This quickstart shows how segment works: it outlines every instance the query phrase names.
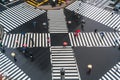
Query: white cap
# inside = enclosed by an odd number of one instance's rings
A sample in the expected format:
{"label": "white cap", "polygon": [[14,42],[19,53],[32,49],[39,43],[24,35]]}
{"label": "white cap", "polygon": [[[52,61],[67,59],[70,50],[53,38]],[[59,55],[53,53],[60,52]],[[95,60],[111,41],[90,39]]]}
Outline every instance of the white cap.
{"label": "white cap", "polygon": [[92,65],[90,64],[89,63],[87,67],[90,69],[92,69]]}
{"label": "white cap", "polygon": [[12,51],[11,56],[14,57],[15,55],[14,51],[13,53]]}

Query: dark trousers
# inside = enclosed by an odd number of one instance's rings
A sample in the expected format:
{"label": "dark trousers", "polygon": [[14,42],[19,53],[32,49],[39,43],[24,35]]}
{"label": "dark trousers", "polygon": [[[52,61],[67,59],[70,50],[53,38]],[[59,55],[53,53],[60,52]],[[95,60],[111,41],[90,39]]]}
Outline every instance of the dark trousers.
{"label": "dark trousers", "polygon": [[15,56],[14,55],[14,60],[16,63],[17,60]]}

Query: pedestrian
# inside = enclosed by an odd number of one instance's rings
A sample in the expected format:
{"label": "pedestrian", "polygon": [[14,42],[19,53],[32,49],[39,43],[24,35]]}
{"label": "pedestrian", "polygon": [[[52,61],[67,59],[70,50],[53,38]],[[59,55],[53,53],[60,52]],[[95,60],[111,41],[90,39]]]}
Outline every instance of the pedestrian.
{"label": "pedestrian", "polygon": [[65,40],[63,43],[63,47],[65,48],[68,44]]}
{"label": "pedestrian", "polygon": [[50,38],[48,36],[47,41],[48,46],[50,43]]}
{"label": "pedestrian", "polygon": [[76,22],[78,23],[79,22],[78,15],[77,13],[74,13],[73,18],[75,21]]}
{"label": "pedestrian", "polygon": [[5,78],[5,80],[8,80],[9,76],[8,78],[8,72],[4,72],[3,75]]}
{"label": "pedestrian", "polygon": [[61,80],[65,80],[65,72],[64,68],[61,68],[60,72],[61,76]]}
{"label": "pedestrian", "polygon": [[37,9],[36,5],[35,7],[34,5],[34,9]]}
{"label": "pedestrian", "polygon": [[74,36],[77,37],[80,32],[80,29],[78,29],[74,32]]}
{"label": "pedestrian", "polygon": [[30,54],[31,63],[34,59],[32,52],[28,53]]}
{"label": "pedestrian", "polygon": [[114,30],[115,33],[117,27],[115,27]]}
{"label": "pedestrian", "polygon": [[27,58],[26,52],[26,48],[23,44],[22,51],[22,52]]}
{"label": "pedestrian", "polygon": [[0,47],[2,47],[2,40],[0,43]]}
{"label": "pedestrian", "polygon": [[20,33],[24,36],[22,37],[25,38],[25,32]]}
{"label": "pedestrian", "polygon": [[16,46],[18,46],[18,40],[16,40]]}
{"label": "pedestrian", "polygon": [[2,49],[2,53],[5,53],[5,47],[3,45]]}
{"label": "pedestrian", "polygon": [[34,59],[32,55],[30,57],[31,61],[32,63]]}
{"label": "pedestrian", "polygon": [[120,69],[119,67],[116,67],[116,71],[119,71]]}
{"label": "pedestrian", "polygon": [[115,13],[114,9],[111,14],[113,15]]}
{"label": "pedestrian", "polygon": [[30,38],[30,40],[32,44],[33,47],[34,43],[33,38]]}
{"label": "pedestrian", "polygon": [[81,2],[80,1],[79,6],[81,6]]}
{"label": "pedestrian", "polygon": [[79,10],[80,9],[76,9],[78,13]]}
{"label": "pedestrian", "polygon": [[98,32],[97,31],[97,29],[94,29],[94,33]]}
{"label": "pedestrian", "polygon": [[114,43],[113,47],[115,48],[116,46],[116,42],[113,41]]}
{"label": "pedestrian", "polygon": [[35,20],[33,23],[33,27],[36,27],[37,22]]}
{"label": "pedestrian", "polygon": [[80,33],[80,31],[82,30],[78,29],[74,32],[79,33]]}
{"label": "pedestrian", "polygon": [[118,48],[120,51],[120,44]]}
{"label": "pedestrian", "polygon": [[26,49],[27,45],[28,44],[23,44],[23,48],[24,46]]}
{"label": "pedestrian", "polygon": [[14,55],[14,60],[16,63],[17,60],[15,56]]}
{"label": "pedestrian", "polygon": [[92,65],[90,63],[87,67],[88,69],[87,74],[90,75],[92,70]]}
{"label": "pedestrian", "polygon": [[100,32],[100,35],[103,40],[104,34],[103,32],[102,32]]}
{"label": "pedestrian", "polygon": [[83,18],[81,21],[82,24],[85,24],[85,20]]}
{"label": "pedestrian", "polygon": [[76,32],[74,32],[74,36],[77,37],[78,37],[78,33]]}
{"label": "pedestrian", "polygon": [[85,20],[83,18],[81,21],[81,28],[83,32],[84,30]]}
{"label": "pedestrian", "polygon": [[81,24],[81,30],[84,31],[84,24]]}
{"label": "pedestrian", "polygon": [[11,54],[11,55],[13,58],[15,62],[17,62],[16,55],[14,52],[12,53]]}
{"label": "pedestrian", "polygon": [[112,47],[116,47],[117,45],[118,43],[119,45],[117,38],[114,42],[114,46]]}

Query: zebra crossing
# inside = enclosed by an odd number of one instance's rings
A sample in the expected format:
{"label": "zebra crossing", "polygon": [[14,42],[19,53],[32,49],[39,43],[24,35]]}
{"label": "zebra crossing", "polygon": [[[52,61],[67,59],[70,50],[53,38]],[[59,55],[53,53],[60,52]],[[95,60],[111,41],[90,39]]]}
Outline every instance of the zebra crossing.
{"label": "zebra crossing", "polygon": [[89,4],[91,4],[100,8],[101,7],[109,1],[110,0],[87,0],[85,1]]}
{"label": "zebra crossing", "polygon": [[47,47],[51,46],[50,41],[48,43],[48,37],[50,40],[50,34],[48,33],[28,33],[24,34],[4,34],[2,42],[2,46],[3,45],[9,48],[13,48],[22,47],[24,44],[28,47]]}
{"label": "zebra crossing", "polygon": [[106,4],[109,0],[96,0],[97,3],[95,5],[100,8]]}
{"label": "zebra crossing", "polygon": [[4,25],[4,31],[7,32],[8,32],[14,29],[15,28],[16,28],[25,23],[42,14],[46,11],[42,10],[36,9],[34,7],[30,5],[25,2],[23,3],[22,3],[16,6],[9,8],[8,9],[1,12],[0,15],[0,23],[3,27]]}
{"label": "zebra crossing", "polygon": [[106,0],[95,0],[94,3],[95,6],[100,5],[102,4],[100,3]]}
{"label": "zebra crossing", "polygon": [[66,24],[65,17],[63,11],[63,9],[59,9],[61,10],[50,10],[46,13],[48,13],[48,18],[50,19],[49,22],[49,32],[52,33],[68,33],[67,25]]}
{"label": "zebra crossing", "polygon": [[117,63],[119,64],[117,64],[112,68],[98,80],[120,80],[120,62]]}
{"label": "zebra crossing", "polygon": [[[4,55],[5,54],[0,53],[0,75],[1,73],[4,77],[3,78],[2,80],[27,80],[31,80],[31,78],[29,78],[29,76],[25,73],[18,67],[8,58]],[[7,72],[8,73],[7,76],[4,76],[4,72],[5,74]],[[7,78],[8,79],[6,79],[6,78]]]}
{"label": "zebra crossing", "polygon": [[65,8],[71,10],[71,11],[75,11],[75,12],[80,14],[84,16],[94,20],[107,26],[109,26],[109,27],[114,29],[120,31],[120,15],[114,13],[113,15],[112,12],[110,12],[106,10],[99,8],[96,7],[92,5],[86,4],[88,3],[82,3],[81,1],[77,1],[67,7]]}
{"label": "zebra crossing", "polygon": [[[79,36],[74,36],[74,33],[72,32],[70,33],[68,33],[71,45],[72,46],[78,46],[93,47],[106,47],[119,46],[120,42],[120,36],[119,38],[120,32],[96,32],[98,33],[90,32],[89,33],[83,32],[82,34],[82,32],[77,35]],[[102,36],[101,33],[105,34]]]}
{"label": "zebra crossing", "polygon": [[74,58],[74,54],[72,48],[68,46],[65,47],[67,48],[63,48],[63,46],[52,46],[50,49],[51,53],[51,57],[52,71],[52,80],[60,80],[61,79],[62,80],[61,77],[61,72],[60,74],[61,68],[64,68],[65,72],[65,79],[64,80],[81,80],[78,68],[75,57]]}

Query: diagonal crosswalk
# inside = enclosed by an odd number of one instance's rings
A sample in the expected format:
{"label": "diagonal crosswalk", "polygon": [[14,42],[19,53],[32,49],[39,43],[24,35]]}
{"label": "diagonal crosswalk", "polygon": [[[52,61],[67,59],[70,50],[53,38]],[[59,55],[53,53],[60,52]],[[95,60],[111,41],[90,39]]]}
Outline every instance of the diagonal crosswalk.
{"label": "diagonal crosswalk", "polygon": [[78,36],[74,36],[74,33],[73,32],[69,33],[68,33],[71,45],[72,46],[76,46],[74,47],[78,46],[93,47],[106,47],[119,46],[120,42],[120,36],[119,38],[120,32],[102,32],[104,35],[103,37],[101,34],[101,32],[93,33],[95,32],[91,32],[87,33],[88,32],[79,33]]}
{"label": "diagonal crosswalk", "polygon": [[25,2],[23,3],[22,3],[16,6],[9,8],[8,9],[1,12],[0,15],[0,23],[3,27],[4,25],[4,31],[7,32],[8,32],[14,29],[15,28],[16,28],[25,23],[42,14],[45,12],[44,10],[34,9],[34,7],[30,5]]}
{"label": "diagonal crosswalk", "polygon": [[[0,53],[0,74],[2,74],[4,76],[2,80],[31,80],[31,78],[29,78],[29,76],[20,69],[19,67],[16,66],[11,60],[9,60],[9,58],[8,58],[4,54]],[[7,72],[8,74],[7,74],[7,77],[4,76],[4,73],[6,73]],[[7,78],[7,79],[6,79]]]}
{"label": "diagonal crosswalk", "polygon": [[120,80],[120,62],[117,63],[119,64],[117,64],[112,68],[98,80]]}
{"label": "diagonal crosswalk", "polygon": [[75,57],[74,58],[74,53],[71,47],[67,46],[65,47],[67,48],[63,48],[63,46],[53,46],[50,48],[51,52],[51,57],[52,71],[52,80],[61,80],[59,79],[63,80],[61,79],[61,75],[60,72],[61,68],[64,68],[65,72],[65,80],[81,80],[78,68]]}
{"label": "diagonal crosswalk", "polygon": [[5,47],[11,48],[22,47],[24,43],[25,45],[26,43],[27,47],[47,47],[51,46],[50,42],[48,42],[48,38],[50,38],[50,34],[48,33],[27,33],[25,34],[4,34],[2,42],[2,45],[7,46]]}
{"label": "diagonal crosswalk", "polygon": [[[74,11],[84,16],[94,20],[107,26],[109,26],[109,27],[117,30],[120,31],[120,15],[116,14],[111,14],[113,13],[106,10],[99,8],[96,7],[88,4],[86,3],[82,3],[81,1],[77,1],[67,7],[65,8],[70,10],[73,11]],[[77,10],[78,9],[80,10]]]}

